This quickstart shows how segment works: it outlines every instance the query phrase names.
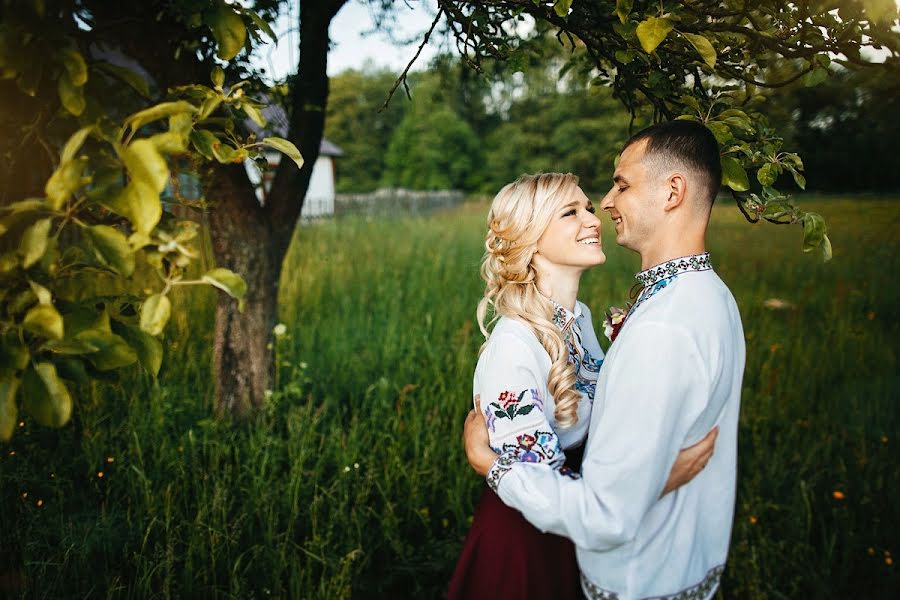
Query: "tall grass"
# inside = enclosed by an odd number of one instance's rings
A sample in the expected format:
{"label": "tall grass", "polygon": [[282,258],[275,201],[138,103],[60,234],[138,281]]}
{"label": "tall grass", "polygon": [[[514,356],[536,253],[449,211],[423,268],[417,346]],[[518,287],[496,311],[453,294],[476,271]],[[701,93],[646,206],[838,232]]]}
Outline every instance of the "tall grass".
{"label": "tall grass", "polygon": [[[460,445],[461,424],[470,404],[472,372],[481,338],[472,318],[482,285],[478,277],[486,206],[475,204],[429,218],[368,222],[348,218],[299,228],[285,264],[279,300],[288,335],[277,340],[278,384],[257,423],[237,427],[211,419],[210,351],[213,297],[209,292],[182,298],[168,334],[167,360],[158,382],[133,373],[119,382],[81,389],[74,423],[63,430],[45,430],[26,420],[0,460],[0,595],[20,583],[22,597],[227,598],[440,598],[464,537],[481,482],[467,467]],[[734,292],[741,309],[748,347],[741,426],[738,504],[723,598],[892,598],[900,595],[900,580],[890,552],[899,550],[900,510],[894,494],[900,487],[897,337],[900,332],[898,261],[900,205],[887,200],[807,199],[805,207],[825,214],[836,250],[832,264],[799,252],[799,232],[770,226],[749,227],[732,207],[716,208],[710,243],[715,267]],[[581,296],[599,316],[609,304],[624,304],[638,259],[614,245],[608,226],[604,231],[609,262],[585,276]],[[792,307],[774,311],[763,305],[770,297],[788,301]]]}

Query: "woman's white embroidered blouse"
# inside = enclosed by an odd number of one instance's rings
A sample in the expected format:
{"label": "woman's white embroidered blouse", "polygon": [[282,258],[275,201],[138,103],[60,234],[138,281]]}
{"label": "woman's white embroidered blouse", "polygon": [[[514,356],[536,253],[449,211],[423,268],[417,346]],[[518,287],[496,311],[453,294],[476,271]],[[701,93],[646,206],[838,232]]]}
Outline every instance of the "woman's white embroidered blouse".
{"label": "woman's white embroidered blouse", "polygon": [[[553,320],[562,333],[569,352],[569,361],[574,364],[576,372],[576,388],[582,396],[577,409],[578,421],[572,428],[560,429],[554,416],[555,403],[548,391],[547,379],[551,364],[550,357],[528,325],[512,318],[500,317],[479,359],[474,376],[474,394],[480,395],[480,407],[485,417],[492,447],[504,462],[545,462],[557,469],[562,469],[565,458],[563,450],[580,445],[586,437],[597,380],[604,355],[593,328],[590,311],[584,304],[577,301],[574,312],[554,303]],[[488,483],[495,488],[497,482],[489,478]]]}

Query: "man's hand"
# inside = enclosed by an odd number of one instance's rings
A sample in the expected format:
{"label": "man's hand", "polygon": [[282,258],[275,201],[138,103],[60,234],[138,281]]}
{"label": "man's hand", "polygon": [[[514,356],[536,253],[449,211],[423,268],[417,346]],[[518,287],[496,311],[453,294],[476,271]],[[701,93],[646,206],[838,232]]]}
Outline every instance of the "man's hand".
{"label": "man's hand", "polygon": [[484,477],[498,456],[489,446],[489,436],[484,418],[480,410],[480,398],[477,394],[474,398],[475,408],[468,413],[465,423],[463,438],[466,455],[471,466],[480,476]]}
{"label": "man's hand", "polygon": [[718,433],[718,427],[714,427],[700,442],[680,452],[672,469],[661,496],[663,496],[689,482],[701,472],[713,454],[715,443]]}

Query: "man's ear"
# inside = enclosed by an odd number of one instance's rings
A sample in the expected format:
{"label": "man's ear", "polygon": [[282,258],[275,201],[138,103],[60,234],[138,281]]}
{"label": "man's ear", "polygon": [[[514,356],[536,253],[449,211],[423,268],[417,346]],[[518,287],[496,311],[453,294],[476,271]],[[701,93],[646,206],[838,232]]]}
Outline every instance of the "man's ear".
{"label": "man's ear", "polygon": [[676,172],[669,177],[667,181],[669,196],[664,206],[664,210],[668,211],[676,208],[680,206],[685,202],[687,194],[687,181],[684,175]]}

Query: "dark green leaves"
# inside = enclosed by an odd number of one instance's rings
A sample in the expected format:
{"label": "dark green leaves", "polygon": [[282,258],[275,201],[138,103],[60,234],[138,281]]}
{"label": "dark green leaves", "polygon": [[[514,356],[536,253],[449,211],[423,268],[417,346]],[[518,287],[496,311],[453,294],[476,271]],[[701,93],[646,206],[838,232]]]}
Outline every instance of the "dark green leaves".
{"label": "dark green leaves", "polygon": [[741,192],[749,190],[749,181],[745,170],[738,159],[730,156],[726,156],[721,158],[722,176],[722,184],[737,192]]}

